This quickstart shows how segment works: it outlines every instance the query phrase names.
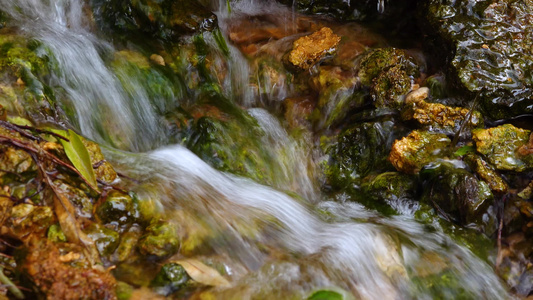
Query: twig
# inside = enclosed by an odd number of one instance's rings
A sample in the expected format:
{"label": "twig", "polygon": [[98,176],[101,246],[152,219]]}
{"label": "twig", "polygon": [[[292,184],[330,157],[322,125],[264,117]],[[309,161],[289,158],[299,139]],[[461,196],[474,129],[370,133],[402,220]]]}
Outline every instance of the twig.
{"label": "twig", "polygon": [[37,149],[26,143],[20,140],[4,136],[5,135],[0,135],[0,143],[7,143],[19,148],[26,150],[40,156],[43,156],[55,163],[60,165],[76,173],[88,186],[92,187],[91,183],[86,180],[76,168],[68,164],[46,151],[42,149]]}
{"label": "twig", "polygon": [[31,139],[37,139],[41,140],[43,139],[33,136],[28,136],[28,134],[27,133],[23,131],[19,131],[19,129],[22,129],[34,131],[38,133],[42,133],[51,135],[60,139],[62,139],[68,142],[69,142],[69,139],[61,135],[54,132],[48,130],[44,130],[32,127],[31,126],[19,125],[0,120],[0,124],[6,127],[14,130],[18,132]]}
{"label": "twig", "polygon": [[23,299],[25,298],[23,293],[21,291],[4,273],[4,269],[1,265],[0,268],[0,282],[5,285],[10,292],[17,298],[19,299]]}
{"label": "twig", "polygon": [[463,131],[467,124],[471,122],[471,118],[478,101],[477,102],[479,94],[476,94],[476,97],[475,97],[471,107],[465,119],[462,123],[460,128],[459,129],[456,133],[452,142],[450,145],[450,149],[454,149],[460,137],[462,131]]}
{"label": "twig", "polygon": [[502,235],[504,219],[504,212],[506,199],[509,195],[507,194],[503,196],[502,197],[501,203],[498,207],[499,222],[497,236],[497,250],[498,250],[496,262],[496,270],[498,270],[503,258],[502,257]]}

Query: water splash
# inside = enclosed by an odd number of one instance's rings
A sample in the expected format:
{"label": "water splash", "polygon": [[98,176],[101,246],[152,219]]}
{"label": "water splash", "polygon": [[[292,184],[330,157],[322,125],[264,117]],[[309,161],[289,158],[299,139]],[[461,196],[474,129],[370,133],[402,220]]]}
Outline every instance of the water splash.
{"label": "water splash", "polygon": [[[349,291],[361,299],[404,299],[408,298],[431,299],[436,290],[443,294],[453,295],[460,288],[466,295],[488,299],[502,299],[508,297],[505,290],[488,265],[478,259],[468,250],[455,244],[443,234],[436,232],[432,233],[413,220],[404,216],[384,218],[353,203],[342,204],[331,202],[323,202],[317,207],[322,214],[335,217],[327,223],[312,209],[299,203],[287,195],[271,188],[257,184],[249,180],[218,172],[210,167],[193,154],[181,146],[173,146],[158,150],[141,159],[135,158],[138,168],[123,170],[148,179],[152,191],[174,191],[151,196],[161,200],[168,210],[179,208],[193,212],[209,224],[218,237],[210,245],[215,252],[233,257],[233,263],[244,265],[249,271],[234,279],[234,286],[227,291],[219,291],[221,299],[245,289],[251,295],[260,295],[270,288],[264,281],[280,280],[286,297],[292,294],[305,295],[314,287],[333,286]],[[411,280],[444,273],[456,281],[456,286],[450,288],[435,282],[429,287]],[[271,220],[259,232],[253,228],[247,230],[255,232],[252,237],[244,235],[238,230],[228,230],[261,223],[261,220]],[[280,272],[297,269],[297,274],[307,282],[313,282],[313,287],[298,281],[285,282],[295,274],[280,274],[267,267],[280,268]],[[286,253],[289,258],[279,261],[265,253],[265,247],[273,253]],[[263,278],[262,282],[250,282],[250,278]],[[131,161],[125,160],[123,166],[131,165]]]}

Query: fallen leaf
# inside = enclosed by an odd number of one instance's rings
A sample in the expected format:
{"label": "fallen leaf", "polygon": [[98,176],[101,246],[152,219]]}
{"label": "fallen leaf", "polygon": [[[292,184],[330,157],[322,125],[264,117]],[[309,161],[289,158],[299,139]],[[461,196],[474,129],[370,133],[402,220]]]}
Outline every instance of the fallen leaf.
{"label": "fallen leaf", "polygon": [[64,136],[68,141],[60,138],[60,141],[63,146],[65,153],[73,165],[79,172],[80,174],[91,187],[94,191],[99,191],[97,184],[96,177],[90,158],[89,152],[82,141],[79,135],[77,135],[74,131],[70,130],[66,131],[58,130],[53,130],[54,133]]}
{"label": "fallen leaf", "polygon": [[195,259],[187,259],[183,260],[173,261],[173,262],[181,265],[186,271],[191,278],[195,281],[202,284],[212,286],[229,286],[230,284],[220,273],[213,268],[208,266],[201,262]]}

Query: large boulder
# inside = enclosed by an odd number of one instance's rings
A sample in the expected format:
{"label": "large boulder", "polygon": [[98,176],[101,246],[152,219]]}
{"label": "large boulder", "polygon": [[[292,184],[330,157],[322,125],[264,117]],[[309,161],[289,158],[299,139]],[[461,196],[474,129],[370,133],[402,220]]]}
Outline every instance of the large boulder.
{"label": "large boulder", "polygon": [[425,4],[420,6],[420,14],[425,23],[422,27],[430,37],[428,45],[436,41],[435,49],[449,64],[449,75],[459,88],[478,96],[482,109],[488,117],[496,119],[507,118],[533,112],[533,83],[532,79],[533,61],[533,49],[531,45],[533,38],[533,0],[521,1],[511,0],[489,1],[462,0],[456,1],[428,0]]}

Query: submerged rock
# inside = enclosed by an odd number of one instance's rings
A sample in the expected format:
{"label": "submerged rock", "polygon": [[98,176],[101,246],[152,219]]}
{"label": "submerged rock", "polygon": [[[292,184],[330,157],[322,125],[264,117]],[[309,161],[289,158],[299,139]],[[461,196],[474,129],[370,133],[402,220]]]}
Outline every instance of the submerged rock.
{"label": "submerged rock", "polygon": [[139,38],[139,33],[151,38],[155,37],[165,41],[174,41],[182,35],[198,32],[204,30],[213,30],[217,25],[217,20],[215,15],[204,7],[200,2],[195,0],[173,1],[169,0],[157,1],[136,1],[132,0],[120,1],[92,0],[91,3],[94,9],[94,14],[97,21],[101,27],[111,29],[120,34],[126,34],[130,36]]}
{"label": "submerged rock", "polygon": [[464,169],[458,168],[451,164],[442,162],[425,169],[421,172],[421,177],[427,181],[422,198],[426,203],[431,203],[440,215],[449,220],[457,220],[466,225],[477,220],[482,214],[493,198],[493,196],[488,185],[485,182],[477,180],[475,176]]}
{"label": "submerged rock", "polygon": [[153,220],[146,230],[138,243],[138,247],[142,255],[153,255],[159,257],[164,257],[173,254],[178,250],[179,244],[179,238],[174,224],[167,221],[163,221]]}
{"label": "submerged rock", "polygon": [[415,174],[423,167],[427,164],[443,156],[442,153],[448,145],[452,142],[446,135],[438,133],[432,133],[425,131],[420,131],[416,130],[400,140],[396,140],[393,145],[388,159],[398,171],[410,174]]}
{"label": "submerged rock", "polygon": [[472,131],[474,141],[476,145],[477,152],[481,154],[498,170],[507,170],[520,172],[529,169],[533,168],[533,154],[528,154],[524,155],[518,150],[529,142],[530,131],[518,128],[510,124],[506,124],[500,126],[487,129],[476,129]]}
{"label": "submerged rock", "polygon": [[335,51],[336,48],[341,39],[340,37],[333,33],[331,29],[327,27],[324,27],[310,35],[300,38],[293,43],[293,48],[289,54],[289,60],[293,65],[305,70],[308,69],[315,64],[321,59]]}
{"label": "submerged rock", "polygon": [[160,271],[152,281],[150,285],[160,294],[167,296],[181,289],[187,282],[190,278],[183,266],[177,263],[168,263],[162,266]]}
{"label": "submerged rock", "polygon": [[463,159],[469,166],[473,171],[477,173],[479,177],[487,183],[493,192],[502,194],[507,192],[508,188],[508,184],[506,182],[491,165],[486,162],[483,158],[478,155],[472,154],[467,154]]}
{"label": "submerged rock", "polygon": [[478,95],[483,110],[489,117],[497,119],[511,117],[533,112],[532,100],[533,96],[533,83],[531,79],[531,73],[533,69],[533,50],[531,46],[533,39],[533,3],[529,1],[504,0],[492,1],[475,1],[469,0],[451,1],[429,0],[424,5],[420,5],[419,11],[421,16],[426,22],[421,28],[431,35],[436,36],[439,41],[435,48],[439,48],[439,53],[448,52],[449,70],[451,77],[463,89]]}

